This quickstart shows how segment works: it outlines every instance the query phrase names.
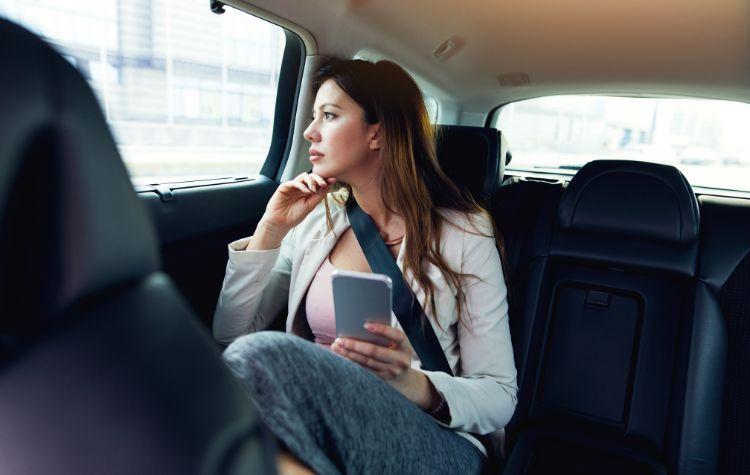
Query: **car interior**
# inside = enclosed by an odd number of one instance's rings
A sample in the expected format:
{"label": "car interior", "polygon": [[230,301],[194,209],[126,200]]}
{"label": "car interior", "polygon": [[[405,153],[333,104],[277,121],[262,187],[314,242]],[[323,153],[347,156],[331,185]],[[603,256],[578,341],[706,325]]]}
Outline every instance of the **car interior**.
{"label": "car interior", "polygon": [[[161,45],[161,29],[181,24],[177,2],[110,0],[100,18],[138,17],[148,9],[148,20],[131,23],[149,31],[151,45],[128,40],[123,30],[101,32],[121,49],[78,47],[95,28],[68,37],[60,31],[86,15],[75,6],[43,23],[30,1],[0,5],[0,80],[3,86],[0,164],[0,323],[0,472],[9,473],[275,473],[275,441],[225,365],[209,331],[227,263],[227,243],[252,234],[278,184],[310,169],[303,131],[311,117],[310,77],[326,56],[394,60],[412,74],[435,109],[440,168],[490,212],[505,242],[504,271],[509,287],[509,319],[518,376],[519,401],[499,453],[487,461],[486,473],[750,474],[750,155],[726,155],[727,178],[715,173],[717,158],[695,159],[697,144],[680,143],[677,158],[631,159],[631,134],[647,141],[658,136],[665,107],[649,116],[649,133],[617,129],[611,156],[580,155],[574,167],[551,152],[545,166],[524,167],[527,142],[508,111],[542,98],[588,96],[640,100],[713,100],[745,107],[750,100],[750,3],[738,0],[609,3],[505,0],[479,2],[328,0],[199,0],[189,12],[196,25],[233,19],[239,31],[255,28],[246,19],[276,28],[269,36],[276,52],[264,120],[262,155],[253,171],[241,147],[239,171],[222,169],[191,127],[203,124],[195,114],[238,107],[236,116],[206,122],[206,141],[256,140],[255,129],[240,129],[246,117],[262,113],[241,87],[267,80],[231,68],[231,53],[201,52],[214,69],[175,59],[178,39]],[[182,157],[205,154],[205,173],[180,175],[180,156],[168,172],[139,174],[134,150],[149,158],[149,133],[137,128],[114,84],[145,81],[147,68],[166,71],[166,87],[180,89],[162,103]],[[221,89],[208,99],[196,93],[215,69]],[[232,54],[259,40],[238,32]],[[127,48],[150,54],[151,60],[129,60]],[[694,138],[718,131],[711,127],[686,129]],[[740,130],[746,127],[739,115],[721,118]],[[523,134],[541,133],[546,125],[538,119]],[[148,89],[125,92],[132,102],[152,91]],[[286,315],[279,315],[269,329],[283,331]]]}

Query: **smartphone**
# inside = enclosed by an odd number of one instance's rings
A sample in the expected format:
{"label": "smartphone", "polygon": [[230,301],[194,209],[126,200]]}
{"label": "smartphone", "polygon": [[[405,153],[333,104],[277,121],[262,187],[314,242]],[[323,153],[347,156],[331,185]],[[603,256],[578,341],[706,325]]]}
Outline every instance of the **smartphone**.
{"label": "smartphone", "polygon": [[371,342],[379,345],[386,346],[390,345],[392,341],[384,337],[369,332],[363,325],[367,322],[376,322],[391,326],[392,298],[392,281],[387,275],[341,270],[337,269],[332,272],[332,282],[336,328],[338,337],[348,337]]}

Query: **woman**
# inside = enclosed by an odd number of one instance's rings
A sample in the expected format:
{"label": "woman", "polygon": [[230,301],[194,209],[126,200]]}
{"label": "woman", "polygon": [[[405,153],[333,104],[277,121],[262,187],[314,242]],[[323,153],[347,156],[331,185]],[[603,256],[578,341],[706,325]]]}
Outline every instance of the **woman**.
{"label": "woman", "polygon": [[[487,450],[473,434],[488,434],[506,426],[516,405],[516,374],[508,325],[506,290],[491,218],[447,178],[437,165],[434,135],[420,91],[411,77],[393,62],[331,59],[321,67],[312,80],[315,99],[311,123],[303,135],[310,144],[312,171],[280,185],[271,198],[253,236],[230,243],[226,275],[212,328],[217,341],[230,344],[223,356],[236,375],[241,378],[267,424],[288,451],[317,473],[360,472],[447,473],[479,473]],[[371,270],[348,221],[345,202],[352,199],[372,218],[432,325],[454,375],[422,369],[407,337],[392,314],[392,326],[372,325],[367,329],[393,342],[387,347],[352,339],[336,338],[330,275],[334,268],[367,272]],[[288,310],[286,333],[258,331],[267,328],[286,303]]]}

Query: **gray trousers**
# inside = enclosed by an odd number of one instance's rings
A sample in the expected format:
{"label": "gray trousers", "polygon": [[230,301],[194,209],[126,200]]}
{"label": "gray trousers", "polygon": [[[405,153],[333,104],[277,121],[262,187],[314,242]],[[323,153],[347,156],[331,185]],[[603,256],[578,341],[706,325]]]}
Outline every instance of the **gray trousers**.
{"label": "gray trousers", "polygon": [[243,336],[232,343],[224,353],[224,359],[234,374],[241,379],[250,397],[259,408],[263,421],[287,450],[319,474],[355,473],[392,474],[480,474],[485,457],[468,441],[451,430],[436,423],[433,418],[373,373],[353,362],[297,336],[280,332],[264,331]]}

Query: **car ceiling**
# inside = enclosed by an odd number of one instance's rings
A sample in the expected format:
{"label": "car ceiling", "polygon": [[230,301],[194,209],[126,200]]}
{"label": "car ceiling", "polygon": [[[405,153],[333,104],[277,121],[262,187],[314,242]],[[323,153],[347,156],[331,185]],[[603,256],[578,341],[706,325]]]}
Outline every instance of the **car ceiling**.
{"label": "car ceiling", "polygon": [[[487,112],[492,106],[526,98],[557,94],[586,93],[657,96],[668,95],[718,98],[750,102],[750,3],[746,0],[631,0],[627,2],[607,0],[479,0],[471,1],[399,0],[235,0],[226,3],[246,3],[253,10],[277,16],[307,33],[308,53],[332,54],[350,57],[363,50],[395,60],[415,74],[431,93],[443,100],[455,101],[465,111]],[[525,73],[530,81],[525,86],[501,85],[499,75]],[[434,51],[449,38],[457,46],[442,58],[435,58]]]}

